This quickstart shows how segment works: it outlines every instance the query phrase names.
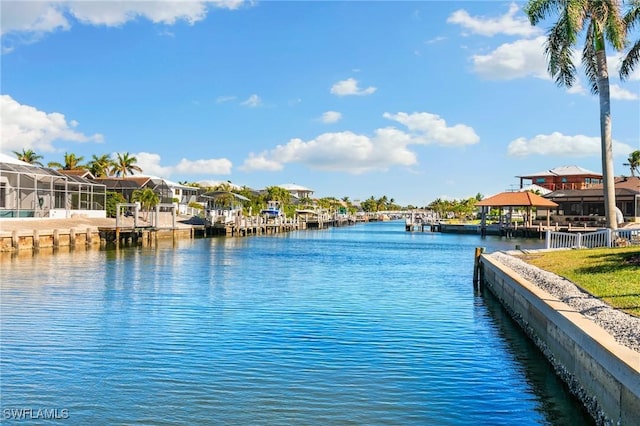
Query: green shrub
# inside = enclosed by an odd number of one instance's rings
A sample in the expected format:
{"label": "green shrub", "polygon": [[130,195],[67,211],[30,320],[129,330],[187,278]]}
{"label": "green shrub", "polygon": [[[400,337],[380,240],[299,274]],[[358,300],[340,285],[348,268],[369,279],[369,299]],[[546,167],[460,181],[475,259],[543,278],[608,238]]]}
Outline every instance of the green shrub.
{"label": "green shrub", "polygon": [[106,192],[106,211],[107,217],[115,218],[117,213],[117,204],[121,203],[125,203],[127,202],[121,193],[115,192]]}

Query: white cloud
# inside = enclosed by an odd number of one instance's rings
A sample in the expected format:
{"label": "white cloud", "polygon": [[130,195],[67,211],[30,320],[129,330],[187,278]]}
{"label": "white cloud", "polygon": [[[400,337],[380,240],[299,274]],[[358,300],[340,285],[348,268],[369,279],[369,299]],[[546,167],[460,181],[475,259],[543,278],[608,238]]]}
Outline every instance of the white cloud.
{"label": "white cloud", "polygon": [[233,101],[238,98],[235,96],[220,96],[216,98],[216,103],[224,103],[228,102]]}
{"label": "white cloud", "polygon": [[[618,75],[622,61],[628,52],[628,50],[624,52],[615,52],[613,55],[607,56],[607,60],[610,70],[615,70],[616,77]],[[630,74],[626,80],[630,82],[636,81],[640,81],[640,67],[636,66]]]}
{"label": "white cloud", "polygon": [[103,137],[100,133],[89,136],[75,130],[79,123],[74,120],[67,122],[65,115],[57,112],[47,113],[30,106],[21,104],[8,95],[0,95],[0,115],[1,119],[0,128],[2,136],[2,151],[9,151],[31,149],[35,151],[55,152],[54,142],[59,141],[86,142],[103,142]]}
{"label": "white cloud", "polygon": [[308,141],[296,138],[283,145],[278,145],[273,149],[257,155],[252,154],[244,163],[243,170],[280,170],[288,163],[302,164],[316,170],[341,171],[356,174],[374,171],[385,171],[395,166],[409,167],[417,164],[417,155],[410,149],[410,145],[436,143],[445,146],[458,146],[477,143],[479,139],[472,128],[462,125],[448,127],[445,121],[436,115],[425,113],[406,114],[401,112],[397,114],[384,114],[385,118],[394,120],[406,126],[409,132],[392,127],[380,128],[374,131],[372,136],[354,133],[349,131],[322,134]]}
{"label": "white cloud", "polygon": [[207,6],[206,2],[164,1],[75,1],[68,4],[68,12],[82,23],[92,25],[119,26],[141,17],[155,23],[171,25],[180,19],[192,24],[205,18],[207,13]]}
{"label": "white cloud", "polygon": [[441,36],[437,36],[433,38],[425,41],[424,44],[434,44],[448,40],[447,39],[447,37]]}
{"label": "white cloud", "polygon": [[472,128],[466,125],[459,124],[449,127],[444,119],[437,115],[424,112],[409,114],[402,112],[395,114],[385,113],[383,116],[388,119],[399,122],[415,133],[416,138],[426,144],[437,144],[443,146],[460,146],[474,144],[479,142],[479,137]]}
{"label": "white cloud", "polygon": [[2,12],[0,15],[0,33],[3,35],[14,32],[48,32],[58,30],[66,30],[70,28],[70,24],[64,14],[64,4],[57,2],[17,1],[6,1],[2,3]]}
{"label": "white cloud", "polygon": [[248,99],[242,102],[241,101],[241,105],[253,108],[260,106],[262,103],[262,101],[258,95],[254,94],[252,94]]}
{"label": "white cloud", "polygon": [[636,100],[640,99],[639,94],[627,90],[616,84],[610,84],[610,95],[611,99],[620,100]]}
{"label": "white cloud", "polygon": [[248,158],[244,161],[243,165],[239,167],[240,170],[245,171],[278,171],[283,169],[283,165],[277,161],[268,158],[268,153],[264,152],[259,154],[250,153]]}
{"label": "white cloud", "polygon": [[544,52],[544,44],[547,37],[541,36],[534,39],[526,40],[519,40],[512,43],[506,43],[501,45],[492,52],[486,55],[473,55],[472,59],[474,71],[481,76],[487,79],[496,80],[506,80],[525,77],[532,76],[542,79],[550,79],[547,69],[547,64]]}
{"label": "white cloud", "polygon": [[231,161],[225,158],[217,159],[208,159],[190,160],[183,158],[175,165],[165,166],[161,165],[161,156],[155,153],[140,152],[133,155],[137,158],[137,165],[142,168],[143,174],[159,176],[167,178],[173,174],[190,175],[208,174],[215,175],[227,175],[231,174],[232,165]]}
{"label": "white cloud", "polygon": [[588,95],[589,91],[583,86],[579,80],[576,80],[572,86],[566,89],[568,94]]}
{"label": "white cloud", "polygon": [[322,114],[321,121],[328,124],[331,123],[335,123],[341,120],[343,115],[339,112],[333,111],[327,111]]}
{"label": "white cloud", "polygon": [[136,165],[142,169],[142,174],[146,175],[150,175],[164,177],[168,178],[171,174],[171,167],[165,166],[160,165],[161,160],[161,156],[159,154],[144,152],[140,152],[131,155],[137,159]]}
{"label": "white cloud", "polygon": [[[553,132],[552,134],[546,135],[538,135],[531,139],[527,139],[522,137],[512,141],[508,146],[507,155],[517,157],[525,157],[531,155],[575,157],[588,157],[601,155],[601,144],[600,137],[590,137],[582,135],[568,136],[558,132]],[[613,151],[614,155],[626,155],[634,149],[630,146],[613,140]]]}
{"label": "white cloud", "polygon": [[531,25],[527,17],[523,16],[516,16],[521,9],[516,3],[512,3],[505,14],[496,18],[478,17],[471,17],[468,12],[462,9],[456,11],[447,19],[447,23],[457,24],[473,33],[488,36],[493,36],[499,34],[528,37],[534,36],[540,34],[541,30]]}
{"label": "white cloud", "polygon": [[14,48],[9,44],[22,44],[37,41],[45,34],[59,30],[67,30],[72,26],[73,18],[86,25],[119,26],[136,19],[141,18],[157,23],[172,25],[179,21],[185,21],[190,24],[203,20],[206,16],[210,7],[229,9],[236,9],[244,4],[244,0],[186,1],[165,1],[161,0],[139,1],[92,1],[80,0],[64,1],[60,0],[44,1],[3,1],[2,6],[2,14],[0,14],[1,35],[12,34],[10,38],[3,37],[3,51],[8,52]]}
{"label": "white cloud", "polygon": [[331,88],[330,92],[335,95],[339,96],[358,95],[360,96],[365,95],[370,95],[374,93],[378,88],[371,86],[365,89],[360,89],[358,86],[358,81],[352,78],[348,78],[350,79],[340,81],[334,84]]}
{"label": "white cloud", "polygon": [[[341,171],[356,174],[372,171],[384,171],[394,165],[410,166],[417,162],[415,154],[407,149],[407,145],[410,141],[410,136],[398,130],[392,129],[379,129],[372,138],[350,132],[325,133],[309,141],[304,141],[298,138],[290,140],[287,144],[278,146],[272,150],[249,158],[245,163],[245,170],[279,170],[287,163],[296,163],[303,164],[313,169],[328,171]],[[267,164],[270,168],[260,167]]]}

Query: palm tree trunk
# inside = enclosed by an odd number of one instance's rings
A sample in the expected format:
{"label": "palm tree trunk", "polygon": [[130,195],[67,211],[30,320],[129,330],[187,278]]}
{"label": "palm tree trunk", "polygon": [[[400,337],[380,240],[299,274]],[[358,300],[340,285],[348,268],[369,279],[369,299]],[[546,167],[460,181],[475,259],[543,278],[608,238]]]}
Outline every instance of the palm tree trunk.
{"label": "palm tree trunk", "polygon": [[617,223],[615,211],[616,204],[615,199],[615,180],[612,145],[612,126],[610,106],[610,92],[608,72],[606,57],[606,50],[603,48],[597,50],[596,55],[598,77],[597,75],[597,82],[599,95],[600,109],[601,145],[601,150],[603,178],[604,199],[606,222],[606,226],[613,230],[617,229]]}

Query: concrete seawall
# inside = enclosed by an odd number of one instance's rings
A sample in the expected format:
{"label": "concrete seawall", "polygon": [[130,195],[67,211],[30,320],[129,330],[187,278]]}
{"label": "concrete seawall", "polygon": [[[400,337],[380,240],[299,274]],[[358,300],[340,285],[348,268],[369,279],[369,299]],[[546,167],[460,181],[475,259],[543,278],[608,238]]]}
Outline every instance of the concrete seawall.
{"label": "concrete seawall", "polygon": [[[67,247],[99,247],[111,243],[115,243],[115,237],[109,233],[93,227],[86,228],[17,230],[9,232],[0,232],[0,252],[14,252],[52,248]],[[123,240],[136,243],[151,245],[158,239],[193,238],[193,228],[181,228],[179,229],[161,229],[145,230],[135,233],[129,232],[124,234]]]}
{"label": "concrete seawall", "polygon": [[582,401],[599,424],[640,425],[640,354],[616,342],[610,334],[576,310],[526,280],[511,269],[488,256],[483,255],[479,258],[482,284],[493,293],[538,346],[553,365],[559,375]]}

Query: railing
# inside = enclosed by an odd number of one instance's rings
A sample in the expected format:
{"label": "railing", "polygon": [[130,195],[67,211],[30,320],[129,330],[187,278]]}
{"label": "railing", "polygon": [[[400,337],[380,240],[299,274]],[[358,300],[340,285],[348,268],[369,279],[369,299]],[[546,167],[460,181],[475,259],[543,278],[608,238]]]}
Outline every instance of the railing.
{"label": "railing", "polygon": [[640,229],[616,230],[605,229],[587,233],[571,233],[546,230],[546,242],[545,246],[547,249],[564,248],[586,248],[607,247],[633,245],[640,244]]}

